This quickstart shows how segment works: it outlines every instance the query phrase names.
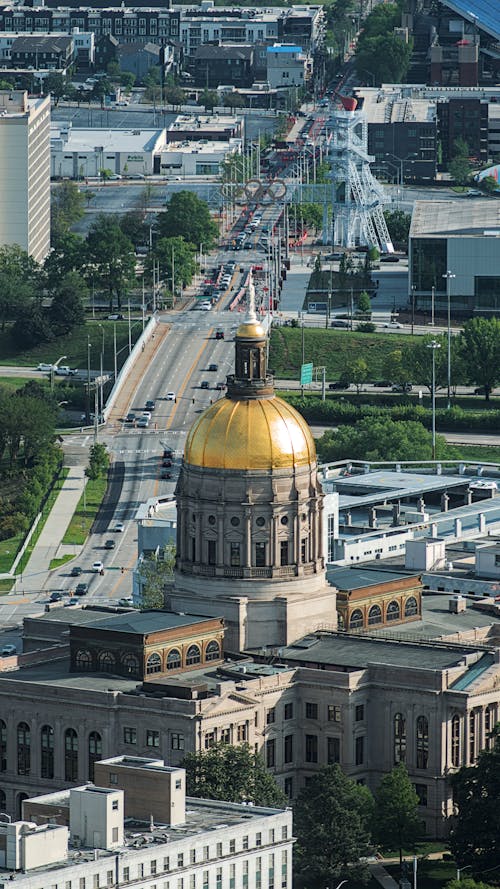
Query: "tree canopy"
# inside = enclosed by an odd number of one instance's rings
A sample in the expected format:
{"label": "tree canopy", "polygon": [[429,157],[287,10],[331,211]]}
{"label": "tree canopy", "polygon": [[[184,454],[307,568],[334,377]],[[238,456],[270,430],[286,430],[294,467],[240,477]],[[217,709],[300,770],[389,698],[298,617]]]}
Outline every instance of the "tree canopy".
{"label": "tree canopy", "polygon": [[418,809],[419,800],[405,766],[401,762],[390,773],[385,775],[381,782],[375,795],[374,830],[374,837],[385,852],[395,849],[399,850],[400,866],[403,859],[403,848],[413,850],[416,842],[422,833],[422,820],[419,816]]}
{"label": "tree canopy", "polygon": [[68,180],[65,180],[58,184],[53,192],[51,202],[51,233],[53,244],[60,236],[69,231],[70,227],[83,217],[85,208],[85,196],[79,189],[76,183]]}
{"label": "tree canopy", "polygon": [[[160,278],[170,285],[173,277],[175,287],[185,287],[190,284],[196,272],[197,266],[195,257],[196,249],[192,244],[187,242],[181,237],[171,237],[167,238],[159,238],[154,245],[153,254],[147,259],[159,261],[160,271]],[[151,260],[147,264],[151,268]]]}
{"label": "tree canopy", "polygon": [[406,250],[408,246],[408,242],[411,219],[411,214],[405,212],[399,209],[394,210],[385,210],[384,215],[391,239],[394,245],[399,249]]}
{"label": "tree canopy", "polygon": [[488,400],[491,392],[500,379],[500,319],[495,317],[489,318],[477,317],[465,322],[460,338],[462,354],[466,367],[468,379],[472,380],[479,386],[483,386],[486,400]]}
{"label": "tree canopy", "polygon": [[87,253],[89,266],[87,275],[108,291],[110,312],[113,308],[114,298],[116,297],[118,308],[121,308],[122,299],[128,285],[134,277],[135,269],[135,255],[133,245],[129,239],[123,232],[117,218],[100,214],[90,229],[87,236]]}
{"label": "tree canopy", "polygon": [[172,581],[176,553],[174,544],[167,544],[158,554],[143,559],[140,566],[141,592],[141,610],[160,609],[165,608],[165,590],[166,584]]}
{"label": "tree canopy", "polygon": [[[414,421],[394,421],[385,417],[364,419],[351,426],[342,426],[335,430],[327,430],[317,443],[319,458],[324,462],[340,460],[348,456],[353,459],[370,461],[385,460],[389,461],[404,460],[432,460],[432,436],[421,423]],[[444,436],[437,435],[436,440],[436,459],[444,458],[449,451]]]}
{"label": "tree canopy", "polygon": [[211,217],[207,203],[198,197],[194,192],[181,191],[173,194],[166,206],[166,210],[157,216],[157,226],[160,237],[164,238],[179,237],[192,244],[199,250],[202,244],[205,253],[212,248],[218,239],[218,227]]}
{"label": "tree canopy", "polygon": [[497,725],[493,733],[491,750],[484,750],[479,754],[476,765],[462,768],[451,778],[457,814],[451,818],[450,847],[460,867],[470,867],[473,874],[484,875],[487,871],[500,866],[500,725]]}
{"label": "tree canopy", "polygon": [[354,882],[367,880],[369,874],[366,864],[360,862],[361,858],[367,855],[370,838],[370,827],[373,809],[373,799],[369,790],[347,777],[338,765],[323,767],[311,777],[307,786],[300,791],[295,806],[294,827],[297,837],[297,869],[309,886],[334,886],[344,878]]}
{"label": "tree canopy", "polygon": [[250,801],[256,805],[281,807],[287,804],[287,799],[266,767],[261,756],[253,752],[248,744],[237,746],[220,743],[204,752],[187,754],[181,766],[186,769],[187,794],[191,796],[235,802]]}

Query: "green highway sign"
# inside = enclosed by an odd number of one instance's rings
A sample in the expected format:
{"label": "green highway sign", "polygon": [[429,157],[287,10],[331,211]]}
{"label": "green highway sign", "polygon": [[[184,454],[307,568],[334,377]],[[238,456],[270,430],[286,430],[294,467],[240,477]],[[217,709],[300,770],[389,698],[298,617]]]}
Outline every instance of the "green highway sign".
{"label": "green highway sign", "polygon": [[303,385],[308,384],[312,382],[313,368],[313,363],[306,363],[301,365],[300,384]]}

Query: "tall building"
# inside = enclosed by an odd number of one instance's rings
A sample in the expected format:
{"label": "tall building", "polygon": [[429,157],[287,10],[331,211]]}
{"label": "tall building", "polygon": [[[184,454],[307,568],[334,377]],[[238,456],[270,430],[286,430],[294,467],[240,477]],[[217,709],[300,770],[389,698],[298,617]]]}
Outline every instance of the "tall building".
{"label": "tall building", "polygon": [[36,262],[42,262],[50,250],[50,97],[29,99],[26,91],[0,91],[0,180],[2,184],[0,192],[0,245],[18,245],[29,253]]}

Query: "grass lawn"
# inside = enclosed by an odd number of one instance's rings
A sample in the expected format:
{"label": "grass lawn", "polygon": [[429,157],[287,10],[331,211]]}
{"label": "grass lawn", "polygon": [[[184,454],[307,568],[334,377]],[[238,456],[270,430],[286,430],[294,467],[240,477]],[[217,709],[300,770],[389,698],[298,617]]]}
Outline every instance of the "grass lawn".
{"label": "grass lawn", "polygon": [[[113,322],[91,320],[76,329],[66,336],[58,337],[55,342],[45,343],[28,350],[20,350],[12,340],[9,328],[0,333],[0,365],[17,365],[34,368],[41,362],[51,363],[56,361],[63,355],[67,356],[62,363],[82,369],[87,367],[88,338],[91,344],[91,369],[98,369],[100,362],[100,355],[102,340],[102,331],[104,331],[104,370],[112,370],[114,366]],[[118,368],[122,365],[128,354],[128,321],[116,322],[117,340]],[[134,343],[142,331],[142,321],[134,321],[132,325],[132,343]]]}
{"label": "grass lawn", "polygon": [[[383,364],[389,353],[408,344],[408,337],[404,335],[379,333],[375,334],[366,334],[347,331],[304,327],[305,362],[311,362],[316,366],[325,366],[327,380],[337,379],[345,369],[346,363],[361,357],[368,363],[371,379],[383,378]],[[270,348],[270,366],[278,379],[299,379],[302,360],[302,332],[300,328],[281,327],[272,329]]]}
{"label": "grass lawn", "polygon": [[63,544],[78,545],[84,544],[91,528],[106,491],[107,487],[107,477],[94,480],[88,479],[85,491],[80,500],[62,541]]}
{"label": "grass lawn", "polygon": [[0,573],[5,573],[9,571],[26,534],[22,533],[10,538],[0,541]]}
{"label": "grass lawn", "polygon": [[74,558],[74,556],[70,554],[67,554],[59,558],[52,559],[49,566],[49,570],[57,569],[58,568]]}
{"label": "grass lawn", "polygon": [[487,462],[500,463],[500,447],[492,446],[470,445],[456,445],[459,451],[462,459],[475,461],[480,460]]}
{"label": "grass lawn", "polygon": [[4,377],[0,376],[0,387],[9,390],[14,391],[20,388],[32,379],[28,377]]}
{"label": "grass lawn", "polygon": [[[417,877],[417,885],[418,889],[442,889],[451,880],[456,878],[456,872],[457,870],[455,862],[436,860],[425,860],[418,862]],[[399,864],[384,865],[387,870],[397,882],[400,875]],[[412,863],[408,861],[408,878],[412,884],[413,873],[412,868]]]}
{"label": "grass lawn", "polygon": [[20,561],[16,570],[18,574],[22,574],[31,556],[35,545],[38,540],[65,479],[69,472],[69,468],[63,468],[47,499],[42,511],[42,516]]}
{"label": "grass lawn", "polygon": [[0,595],[5,595],[9,593],[13,586],[15,581],[10,579],[0,579]]}

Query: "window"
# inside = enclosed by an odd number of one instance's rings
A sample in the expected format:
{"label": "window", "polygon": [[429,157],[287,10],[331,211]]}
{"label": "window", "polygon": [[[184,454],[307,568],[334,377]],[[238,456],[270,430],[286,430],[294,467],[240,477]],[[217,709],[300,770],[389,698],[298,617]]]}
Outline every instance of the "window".
{"label": "window", "polygon": [[178,868],[182,868],[184,865],[184,854],[182,853],[178,853],[177,858],[177,866]]}
{"label": "window", "polygon": [[244,850],[248,850],[249,846],[249,839],[248,835],[244,835],[242,839],[242,849]]}
{"label": "window", "polygon": [[191,849],[190,852],[190,864],[195,864],[196,862],[196,849]]}
{"label": "window", "polygon": [[268,725],[274,723],[276,719],[276,713],[275,708],[271,708],[267,711],[266,716],[266,724]]}
{"label": "window", "polygon": [[369,609],[368,616],[368,625],[373,625],[378,624],[382,622],[382,613],[381,609],[379,605],[374,605]]}
{"label": "window", "polygon": [[7,770],[7,726],[4,720],[0,720],[0,772],[3,772]]}
{"label": "window", "polygon": [[209,889],[209,873],[208,869],[203,871],[202,880],[202,889]]}
{"label": "window", "polygon": [[235,854],[236,850],[236,843],[234,839],[231,839],[229,845],[229,853],[231,854]]}
{"label": "window", "polygon": [[276,749],[275,738],[266,740],[266,764],[268,768],[273,768],[275,765],[275,751]]}
{"label": "window", "polygon": [[94,731],[90,733],[88,743],[89,774],[89,780],[94,781],[94,763],[102,758],[102,739],[100,734]]}
{"label": "window", "polygon": [[240,561],[240,544],[235,542],[230,542],[230,565],[233,567],[240,567],[241,562]]}
{"label": "window", "polygon": [[146,732],[146,747],[160,748],[160,733],[159,731],[147,729]]}
{"label": "window", "polygon": [[191,645],[187,651],[186,660],[186,664],[189,665],[199,664],[201,661],[201,654],[200,649],[198,645]]}
{"label": "window", "polygon": [[306,702],[306,718],[316,720],[318,719],[318,707],[317,703]]}
{"label": "window", "polygon": [[206,648],[205,659],[207,662],[216,660],[220,659],[220,647],[218,641],[212,640],[214,641],[209,642]]}
{"label": "window", "polygon": [[112,803],[112,810],[114,811],[118,811],[119,809],[119,801],[117,800],[113,800]]}
{"label": "window", "polygon": [[74,782],[78,780],[78,738],[77,733],[74,729],[70,728],[66,730],[64,737],[64,746],[65,754],[64,765],[65,781]]}
{"label": "window", "polygon": [[451,758],[452,766],[456,767],[460,767],[460,718],[458,714],[455,714],[452,719],[451,730]]}
{"label": "window", "polygon": [[255,567],[266,567],[266,542],[255,542]]}
{"label": "window", "polygon": [[92,658],[90,652],[86,650],[77,650],[75,658],[75,663],[76,669],[83,672],[87,671],[91,671],[92,667]]}
{"label": "window", "polygon": [[237,726],[237,738],[238,742],[243,742],[248,740],[247,724],[242,724]]}
{"label": "window", "polygon": [[115,658],[113,654],[109,651],[99,652],[98,659],[98,668],[100,672],[106,672],[110,673],[114,672],[115,668]]}
{"label": "window", "polygon": [[286,703],[284,706],[284,720],[288,720],[293,718],[293,703],[289,702],[291,703]]}
{"label": "window", "polygon": [[364,761],[364,736],[358,736],[355,740],[355,765],[362,765]]}
{"label": "window", "polygon": [[137,732],[136,728],[132,727],[123,727],[123,739],[125,744],[137,745]]}
{"label": "window", "polygon": [[494,705],[490,705],[486,707],[484,716],[485,738],[485,746],[487,750],[492,749],[493,743],[493,738],[491,733],[495,724],[494,713]]}
{"label": "window", "polygon": [[170,746],[174,750],[184,750],[184,735],[182,735],[178,732],[172,732],[172,736]]}
{"label": "window", "polygon": [[274,889],[274,866],[275,858],[274,854],[270,854],[268,860],[268,885],[269,889]]}
{"label": "window", "polygon": [[163,871],[165,872],[169,872],[170,868],[170,861],[169,856],[163,858]]}
{"label": "window", "polygon": [[355,710],[355,720],[356,722],[363,721],[364,719],[364,705],[362,704],[360,705],[356,705]]}
{"label": "window", "polygon": [[244,860],[242,866],[243,874],[242,889],[247,889],[248,885],[249,873],[249,864],[248,860]]}
{"label": "window", "polygon": [[137,676],[139,672],[139,662],[136,656],[129,654],[125,654],[122,658],[121,662],[122,664],[122,670],[126,673]]}
{"label": "window", "polygon": [[[261,832],[257,832],[256,834],[256,838],[255,843],[256,847],[260,847],[262,844],[262,836]],[[260,859],[257,860],[260,861]]]}
{"label": "window", "polygon": [[109,778],[110,784],[115,785],[119,784],[118,783],[118,774],[116,773],[110,773]]}
{"label": "window", "polygon": [[419,805],[425,807],[428,805],[428,790],[427,785],[423,784],[414,784],[415,791],[419,799]]}
{"label": "window", "polygon": [[414,597],[409,597],[405,603],[405,617],[414,616],[418,614],[418,610],[417,601]]}
{"label": "window", "polygon": [[469,713],[469,761],[472,765],[476,758],[477,754],[477,750],[476,715],[474,710]]}
{"label": "window", "polygon": [[41,730],[41,777],[50,779],[54,778],[54,731],[52,727],[48,725],[44,725]]}
{"label": "window", "polygon": [[159,673],[162,671],[162,665],[161,656],[157,652],[150,654],[147,659],[146,666],[146,674],[149,675]]}
{"label": "window", "polygon": [[361,628],[363,625],[363,615],[361,609],[355,609],[351,614],[350,618],[349,625],[351,629]]}
{"label": "window", "polygon": [[168,653],[167,660],[167,670],[172,670],[181,668],[181,657],[180,653],[177,649],[173,649]]}
{"label": "window", "polygon": [[318,759],[318,739],[316,735],[311,735],[307,734],[305,737],[305,744],[306,762],[317,763]]}
{"label": "window", "polygon": [[288,855],[287,850],[283,850],[281,857],[282,861],[281,874],[281,885],[282,889],[286,889],[287,885],[288,869]]}
{"label": "window", "polygon": [[393,601],[388,604],[386,612],[386,620],[391,621],[400,620],[400,607],[398,602]]}
{"label": "window", "polygon": [[283,541],[283,539],[280,543],[280,562],[281,566],[287,566],[289,563],[289,544],[287,540]]}
{"label": "window", "polygon": [[428,751],[429,747],[428,724],[428,719],[424,716],[418,716],[416,724],[416,766],[420,769],[426,769],[428,765]]}
{"label": "window", "polygon": [[334,705],[327,705],[327,720],[333,722],[340,723],[341,719],[341,710],[340,706]]}
{"label": "window", "polygon": [[212,566],[216,565],[216,540],[207,540],[207,559],[208,565],[212,565]]}
{"label": "window", "polygon": [[284,763],[291,763],[293,760],[293,735],[286,735],[284,738]]}
{"label": "window", "polygon": [[406,762],[406,720],[401,712],[394,715],[393,726],[394,764]]}
{"label": "window", "polygon": [[216,870],[216,889],[222,889],[222,869],[223,868],[219,867]]}
{"label": "window", "polygon": [[284,792],[288,799],[294,798],[293,797],[293,778],[291,777],[287,777],[284,781]]}
{"label": "window", "polygon": [[214,746],[215,746],[216,742],[216,734],[215,730],[210,732],[206,732],[204,742],[205,749],[209,749]]}
{"label": "window", "polygon": [[327,762],[329,765],[332,764],[340,763],[340,738],[336,737],[327,737]]}
{"label": "window", "polygon": [[308,544],[307,538],[305,538],[301,540],[301,561],[303,564],[307,562],[307,542]]}
{"label": "window", "polygon": [[219,729],[220,743],[229,744],[231,743],[231,731],[230,727]]}

